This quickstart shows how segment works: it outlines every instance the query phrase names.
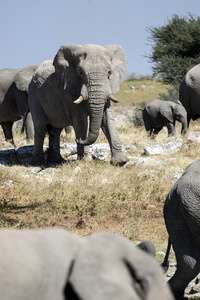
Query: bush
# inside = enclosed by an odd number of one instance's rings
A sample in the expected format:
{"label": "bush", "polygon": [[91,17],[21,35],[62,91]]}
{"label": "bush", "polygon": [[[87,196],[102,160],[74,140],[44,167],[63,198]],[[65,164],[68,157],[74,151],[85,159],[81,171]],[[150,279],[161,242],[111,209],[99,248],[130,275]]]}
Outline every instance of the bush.
{"label": "bush", "polygon": [[170,87],[166,87],[166,92],[159,94],[159,99],[167,101],[177,102],[179,99],[179,92],[178,87],[172,86]]}

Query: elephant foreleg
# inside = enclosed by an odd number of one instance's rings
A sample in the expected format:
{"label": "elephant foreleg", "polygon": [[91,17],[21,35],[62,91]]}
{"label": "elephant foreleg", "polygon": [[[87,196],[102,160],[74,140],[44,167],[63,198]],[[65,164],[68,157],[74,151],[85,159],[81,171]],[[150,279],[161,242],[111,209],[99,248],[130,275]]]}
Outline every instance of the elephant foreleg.
{"label": "elephant foreleg", "polygon": [[111,152],[111,164],[117,164],[121,165],[125,164],[128,160],[128,158],[124,155],[122,151],[122,147],[117,131],[114,118],[110,104],[110,101],[107,101],[106,107],[104,111],[101,127],[109,143]]}
{"label": "elephant foreleg", "polygon": [[45,163],[43,149],[43,145],[45,136],[47,129],[46,130],[46,125],[45,123],[41,124],[41,123],[37,125],[39,126],[34,126],[34,148],[33,155],[30,161],[30,164],[33,165],[44,165]]}
{"label": "elephant foreleg", "polygon": [[[81,140],[85,140],[87,135],[88,125],[87,114],[85,114],[82,119],[80,116],[78,116],[73,119],[73,127],[75,132],[76,140],[79,140],[81,137]],[[89,146],[85,146],[78,143],[77,144],[77,157],[79,160],[82,159],[88,159],[89,151]]]}
{"label": "elephant foreleg", "polygon": [[5,139],[6,141],[11,143],[15,146],[13,138],[12,130],[13,122],[8,122],[6,123],[1,123],[2,128],[4,133]]}
{"label": "elephant foreleg", "polygon": [[167,122],[169,123],[166,124],[168,131],[168,135],[170,136],[171,135],[175,135],[175,124]]}
{"label": "elephant foreleg", "polygon": [[54,128],[53,126],[49,126],[47,130],[49,134],[49,146],[47,158],[47,163],[54,164],[60,164],[65,162],[65,161],[62,157],[60,153],[60,136],[62,129],[63,128]]}

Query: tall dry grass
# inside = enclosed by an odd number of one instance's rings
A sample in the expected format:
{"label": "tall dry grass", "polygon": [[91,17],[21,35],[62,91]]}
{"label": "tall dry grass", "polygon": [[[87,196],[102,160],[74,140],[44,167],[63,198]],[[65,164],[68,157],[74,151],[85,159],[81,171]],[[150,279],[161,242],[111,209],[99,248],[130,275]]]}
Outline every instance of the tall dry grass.
{"label": "tall dry grass", "polygon": [[[136,151],[126,153],[133,163],[127,168],[111,166],[108,162],[92,161],[88,162],[80,161],[71,162],[58,167],[48,167],[44,170],[39,167],[11,166],[0,166],[0,227],[35,228],[53,226],[60,226],[83,236],[102,230],[110,230],[126,237],[135,243],[147,239],[153,241],[158,251],[165,251],[167,246],[167,234],[163,217],[163,204],[168,193],[174,183],[188,164],[199,158],[199,148],[198,143],[189,141],[185,138],[182,148],[176,152],[168,152],[153,158],[144,156],[144,147],[148,145],[162,144],[175,139],[174,137],[169,139],[165,130],[161,131],[155,139],[149,139],[143,127],[136,128],[131,122],[118,122],[117,125],[120,138],[123,145],[136,145]],[[24,137],[18,133],[14,133],[15,143],[20,146],[25,144]],[[67,135],[63,131],[62,142],[74,142],[74,133]],[[197,121],[191,124],[190,132],[199,131],[200,123]],[[97,142],[107,142],[104,136],[101,132]],[[180,137],[180,128],[178,125],[176,137]],[[0,140],[4,140],[2,131],[0,131]],[[164,257],[157,255],[157,259],[161,261]],[[148,158],[150,163],[145,162]]]}

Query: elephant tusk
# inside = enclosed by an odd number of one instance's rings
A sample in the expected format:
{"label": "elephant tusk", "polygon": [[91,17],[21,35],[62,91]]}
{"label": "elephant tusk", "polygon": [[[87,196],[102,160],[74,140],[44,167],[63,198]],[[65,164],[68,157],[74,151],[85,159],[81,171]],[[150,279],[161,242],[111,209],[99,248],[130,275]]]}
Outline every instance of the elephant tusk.
{"label": "elephant tusk", "polygon": [[73,102],[76,104],[80,104],[84,99],[83,96],[79,96],[79,98]]}
{"label": "elephant tusk", "polygon": [[119,103],[118,99],[115,98],[113,94],[112,93],[109,97],[109,100],[113,101],[115,103]]}

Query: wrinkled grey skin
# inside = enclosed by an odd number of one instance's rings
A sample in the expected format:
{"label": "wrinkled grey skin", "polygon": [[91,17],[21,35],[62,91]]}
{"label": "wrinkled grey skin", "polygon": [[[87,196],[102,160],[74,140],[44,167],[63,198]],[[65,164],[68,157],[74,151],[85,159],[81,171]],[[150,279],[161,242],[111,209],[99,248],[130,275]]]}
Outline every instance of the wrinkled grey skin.
{"label": "wrinkled grey skin", "polygon": [[64,291],[66,284],[68,274],[72,261],[73,261],[82,241],[81,237],[72,234],[65,230],[56,228],[49,228],[51,229],[34,230],[0,229],[0,238],[1,242],[0,253],[0,298],[3,300],[9,300],[13,299],[20,300],[65,300]]}
{"label": "wrinkled grey skin", "polygon": [[[34,151],[31,164],[36,165],[40,165],[45,163],[43,153],[43,143],[46,132],[49,134],[49,147],[47,163],[61,163],[64,161],[60,154],[60,133],[62,128],[70,125],[74,128],[76,136],[78,159],[88,155],[88,145],[94,143],[98,137],[101,127],[110,145],[111,151],[111,163],[116,163],[123,164],[128,161],[122,152],[121,145],[115,125],[114,119],[111,108],[110,100],[117,101],[113,95],[119,90],[119,86],[125,78],[126,70],[126,56],[122,47],[118,45],[112,45],[104,47],[93,45],[63,45],[58,51],[54,59],[50,59],[39,66],[29,86],[29,106],[33,118],[35,134],[34,143]],[[87,133],[88,125],[88,115],[89,117],[89,130]],[[76,103],[73,102],[78,99]]]}
{"label": "wrinkled grey skin", "polygon": [[158,134],[161,129],[165,126],[167,126],[169,136],[170,135],[174,135],[175,133],[175,122],[178,121],[182,123],[182,128],[181,133],[185,134],[186,132],[187,134],[187,114],[183,106],[179,104],[170,101],[166,101],[157,99],[153,99],[147,104],[143,110],[143,118],[145,126],[146,131],[149,131],[150,137],[152,134]]}
{"label": "wrinkled grey skin", "polygon": [[185,77],[180,85],[179,92],[179,99],[182,104],[185,108],[187,112],[188,128],[191,119],[194,120],[198,119],[200,116],[200,63],[192,68],[188,71]]}
{"label": "wrinkled grey skin", "polygon": [[88,238],[86,243],[82,244],[77,255],[69,276],[69,281],[66,288],[67,299],[78,300],[108,300],[112,299],[119,300],[154,300],[159,299],[166,300],[170,300],[174,299],[168,286],[165,281],[160,267],[152,257],[142,251],[127,239],[110,232],[101,232],[92,235]]}
{"label": "wrinkled grey skin", "polygon": [[[24,118],[28,108],[28,97],[27,93],[28,89],[28,86],[37,67],[38,66],[30,66],[20,69],[4,69],[0,70],[0,123],[3,129],[6,141],[9,141],[14,144],[12,131],[12,127],[14,122]],[[27,139],[33,139],[33,125],[31,116],[30,111],[27,117],[26,116],[26,121],[25,126]]]}
{"label": "wrinkled grey skin", "polygon": [[[200,183],[200,159],[189,166],[172,188],[167,197],[164,206],[164,216],[167,229],[169,236],[169,241],[172,245],[176,256],[177,264],[177,270],[174,275],[169,281],[172,290],[177,299],[183,299],[184,290],[190,281],[196,277],[200,271]],[[166,252],[165,265],[167,261],[169,253]]]}
{"label": "wrinkled grey skin", "polygon": [[151,300],[160,299],[159,296],[162,295],[162,300],[173,300],[170,290],[165,282],[160,268],[153,258],[139,249],[132,243],[126,239],[110,232],[105,232],[94,234],[88,238],[84,238],[75,235],[63,229],[55,228],[50,228],[46,229],[34,230],[21,229],[0,229],[0,238],[1,242],[0,253],[0,298],[4,300],[56,300],[108,300],[112,299],[121,300]]}

